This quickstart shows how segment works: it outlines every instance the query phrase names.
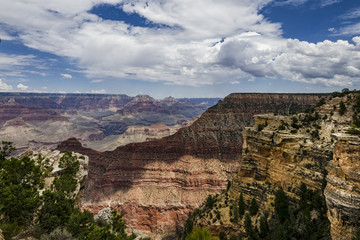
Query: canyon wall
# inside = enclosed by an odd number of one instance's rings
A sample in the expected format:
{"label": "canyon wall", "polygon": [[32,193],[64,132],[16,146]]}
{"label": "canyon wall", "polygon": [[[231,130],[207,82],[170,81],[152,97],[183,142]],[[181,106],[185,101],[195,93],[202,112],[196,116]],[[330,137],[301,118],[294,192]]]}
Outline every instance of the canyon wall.
{"label": "canyon wall", "polygon": [[[311,194],[320,194],[309,200],[306,204],[313,204],[312,201],[316,202],[310,218],[314,235],[322,236],[318,239],[332,239],[337,240],[354,239],[360,235],[360,148],[359,127],[352,125],[360,115],[360,96],[357,92],[345,94],[324,100],[312,110],[289,116],[282,116],[271,114],[262,114],[254,116],[255,124],[251,127],[245,127],[243,134],[244,139],[242,160],[238,169],[232,176],[231,188],[213,199],[214,203],[212,208],[203,205],[193,218],[194,224],[209,229],[215,236],[224,233],[227,237],[234,236],[248,236],[244,227],[244,218],[234,220],[234,207],[239,200],[240,193],[244,196],[245,202],[250,205],[251,200],[255,199],[259,205],[259,213],[251,216],[252,223],[260,230],[259,223],[264,216],[269,221],[276,222],[274,204],[276,191],[281,187],[289,199],[292,211],[294,224],[293,229],[297,235],[292,237],[298,239],[307,234],[303,225],[299,224],[303,218],[302,212],[295,220],[295,214],[300,212],[305,185]],[[271,230],[276,233],[276,226],[273,225]],[[319,225],[318,229],[313,225]]]}
{"label": "canyon wall", "polygon": [[206,197],[221,192],[226,186],[231,176],[241,164],[243,139],[242,132],[244,127],[252,124],[253,115],[270,112],[286,114],[306,109],[316,104],[323,95],[311,94],[231,94],[215,106],[210,108],[196,121],[190,126],[181,129],[173,135],[157,140],[141,143],[134,143],[103,153],[82,147],[75,139],[70,139],[59,145],[58,149],[79,152],[89,156],[89,175],[87,180],[83,202],[83,207],[95,213],[106,207],[116,208],[125,213],[124,217],[129,229],[139,231],[155,239],[175,238],[176,234],[182,231],[187,215],[202,204]]}
{"label": "canyon wall", "polygon": [[332,239],[337,240],[355,239],[355,236],[360,228],[360,140],[358,136],[343,134],[338,134],[334,136],[337,140],[332,161],[330,162],[328,167],[329,173],[327,177],[327,184],[325,192],[328,208],[328,217],[331,223],[331,231]]}

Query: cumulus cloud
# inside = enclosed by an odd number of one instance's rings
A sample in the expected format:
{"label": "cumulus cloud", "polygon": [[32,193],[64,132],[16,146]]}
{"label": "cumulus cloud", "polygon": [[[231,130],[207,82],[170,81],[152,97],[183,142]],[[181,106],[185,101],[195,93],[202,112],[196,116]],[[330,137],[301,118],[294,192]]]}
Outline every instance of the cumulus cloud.
{"label": "cumulus cloud", "polygon": [[64,73],[59,74],[63,77],[62,78],[68,79],[72,79],[72,75]]}
{"label": "cumulus cloud", "polygon": [[[223,82],[234,83],[242,79],[253,79],[257,77],[282,78],[297,81],[330,85],[350,84],[359,80],[359,44],[342,41],[335,42],[327,41],[314,44],[293,39],[283,39],[280,24],[269,22],[259,11],[272,1],[268,0],[199,0],[195,1],[185,0],[152,1],[142,0],[123,1],[119,0],[101,0],[25,1],[20,2],[5,0],[0,9],[0,21],[19,32],[18,39],[29,47],[72,59],[89,78],[96,79],[111,77],[122,79],[135,79],[156,82],[160,81],[167,84],[194,85],[214,84]],[[125,12],[137,14],[162,27],[157,28],[132,26],[122,21],[105,20],[89,12],[94,6],[105,3],[115,4]],[[308,0],[287,0],[282,3],[297,5],[304,4]],[[355,34],[360,27],[355,25],[341,31]],[[321,0],[323,6],[334,4],[338,0]],[[71,74],[61,73],[62,78],[72,78]],[[20,62],[22,57],[12,56]],[[0,55],[0,69],[2,60]]]}
{"label": "cumulus cloud", "polygon": [[259,36],[250,38],[234,38],[224,42],[219,53],[218,63],[224,66],[234,68],[239,68],[253,76],[273,78],[280,77],[286,79],[311,83],[320,83],[326,85],[342,85],[349,84],[360,79],[360,71],[358,67],[360,64],[360,37],[353,38],[353,43],[340,40],[336,42],[326,41],[315,44],[293,39],[270,39]]}
{"label": "cumulus cloud", "polygon": [[0,91],[8,91],[12,90],[12,86],[5,83],[5,81],[4,83],[2,79],[0,79]]}
{"label": "cumulus cloud", "polygon": [[29,87],[21,83],[17,85],[17,88],[23,91],[27,90]]}

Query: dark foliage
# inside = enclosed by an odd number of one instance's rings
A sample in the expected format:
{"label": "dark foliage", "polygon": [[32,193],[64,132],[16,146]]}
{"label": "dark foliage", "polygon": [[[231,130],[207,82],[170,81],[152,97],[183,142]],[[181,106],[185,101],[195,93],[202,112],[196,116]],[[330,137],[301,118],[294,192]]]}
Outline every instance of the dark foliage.
{"label": "dark foliage", "polygon": [[285,193],[282,188],[280,188],[276,191],[275,196],[275,212],[279,218],[281,224],[285,222],[285,220],[289,219],[290,215],[289,214],[289,202],[287,197]]}
{"label": "dark foliage", "polygon": [[259,209],[259,207],[255,198],[253,198],[250,205],[249,210],[250,215],[253,216],[257,214]]}

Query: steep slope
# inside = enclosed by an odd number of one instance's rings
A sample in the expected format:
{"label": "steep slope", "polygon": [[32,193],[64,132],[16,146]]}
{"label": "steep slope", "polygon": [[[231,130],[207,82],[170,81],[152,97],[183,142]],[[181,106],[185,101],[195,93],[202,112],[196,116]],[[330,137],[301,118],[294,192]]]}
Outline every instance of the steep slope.
{"label": "steep slope", "polygon": [[[251,237],[251,233],[261,235],[262,222],[269,222],[272,240],[275,236],[279,237],[279,232],[297,239],[306,239],[311,236],[320,239],[330,239],[330,232],[332,239],[353,239],[359,229],[359,210],[360,206],[359,175],[359,144],[360,140],[358,135],[350,135],[346,132],[359,133],[358,127],[349,128],[352,123],[357,123],[359,116],[360,102],[360,96],[358,92],[352,92],[345,94],[337,94],[333,97],[319,102],[316,108],[308,111],[290,116],[277,116],[273,114],[256,115],[254,119],[255,123],[253,127],[246,127],[244,131],[243,158],[237,171],[232,177],[231,187],[227,191],[212,199],[210,208],[208,203],[202,206],[190,220],[200,226],[205,226],[215,234],[219,235]],[[279,221],[279,212],[276,212],[276,195],[281,187],[289,200],[289,211],[285,222]],[[238,212],[239,195],[244,197],[247,207],[244,213],[250,213],[251,221],[259,232],[252,232],[246,228],[245,217],[240,218]],[[260,209],[251,215],[251,206],[256,201]],[[328,210],[326,218],[325,199]]]}
{"label": "steep slope", "polygon": [[88,149],[82,148],[80,143],[73,139],[63,142],[58,148],[82,153],[90,156],[89,171],[83,202],[84,208],[89,209],[95,213],[106,207],[117,208],[125,213],[124,217],[130,229],[138,229],[157,240],[167,236],[172,237],[182,230],[188,213],[199,207],[208,195],[218,193],[225,188],[232,173],[239,167],[243,143],[242,130],[251,124],[253,115],[266,112],[287,113],[302,110],[316,104],[322,95],[290,94],[231,94],[215,106],[209,109],[195,122],[191,126],[183,128],[173,135],[161,139],[143,143],[130,144],[108,152],[101,153]]}
{"label": "steep slope", "polygon": [[329,211],[328,212],[328,217],[331,223],[331,231],[332,239],[337,240],[354,239],[357,233],[359,238],[360,222],[360,140],[358,136],[343,134],[336,135],[337,142],[334,151],[333,160],[329,163],[327,181],[327,185],[325,190],[325,194]]}

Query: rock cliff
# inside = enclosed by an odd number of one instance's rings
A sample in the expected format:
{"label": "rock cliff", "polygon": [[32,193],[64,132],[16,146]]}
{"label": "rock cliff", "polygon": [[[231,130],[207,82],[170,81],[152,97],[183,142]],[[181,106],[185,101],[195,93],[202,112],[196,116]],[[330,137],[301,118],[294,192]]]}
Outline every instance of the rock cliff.
{"label": "rock cliff", "polygon": [[337,240],[353,239],[360,228],[360,140],[358,136],[356,136],[345,134],[335,135],[337,142],[334,151],[333,160],[330,162],[328,167],[329,173],[327,177],[327,184],[325,192],[328,208],[328,217],[331,223],[331,231],[332,239]]}
{"label": "rock cliff", "polygon": [[[360,151],[359,126],[349,126],[354,123],[358,123],[360,104],[360,96],[358,92],[350,92],[320,101],[316,108],[300,113],[289,116],[282,116],[271,114],[255,115],[254,120],[254,126],[245,128],[243,132],[244,141],[243,148],[243,156],[239,167],[232,177],[231,187],[225,192],[215,197],[211,208],[204,204],[192,219],[196,225],[205,226],[214,234],[218,235],[222,232],[229,237],[239,235],[248,236],[244,226],[244,218],[235,221],[234,214],[234,207],[239,200],[239,195],[243,194],[246,203],[250,206],[250,200],[255,199],[261,210],[250,218],[256,227],[260,229],[261,217],[266,216],[266,220],[272,223],[271,229],[276,232],[277,221],[274,217],[274,200],[277,189],[282,188],[290,200],[295,228],[291,230],[293,235],[296,239],[301,239],[306,233],[302,224],[305,213],[301,210],[304,203],[304,186],[313,194],[323,193],[322,201],[319,195],[309,200],[308,204],[315,200],[315,206],[309,215],[311,220],[310,229],[322,239],[352,239],[359,236],[360,204]],[[326,199],[328,221],[325,217],[326,209],[323,204]],[[322,231],[331,228],[327,233]],[[316,225],[322,226],[316,229]]]}
{"label": "rock cliff", "polygon": [[141,143],[134,143],[103,153],[81,147],[80,143],[73,139],[63,142],[58,148],[82,153],[89,156],[89,175],[87,180],[83,202],[83,207],[95,213],[106,207],[117,208],[126,214],[124,218],[130,230],[139,230],[155,239],[160,239],[166,237],[173,237],[182,230],[188,213],[199,207],[208,195],[218,193],[225,188],[230,177],[240,165],[243,139],[242,130],[251,124],[253,115],[267,112],[284,113],[292,113],[315,105],[322,96],[318,95],[294,94],[231,94],[215,106],[210,108],[196,121],[190,126],[181,129],[174,135],[157,140]]}

